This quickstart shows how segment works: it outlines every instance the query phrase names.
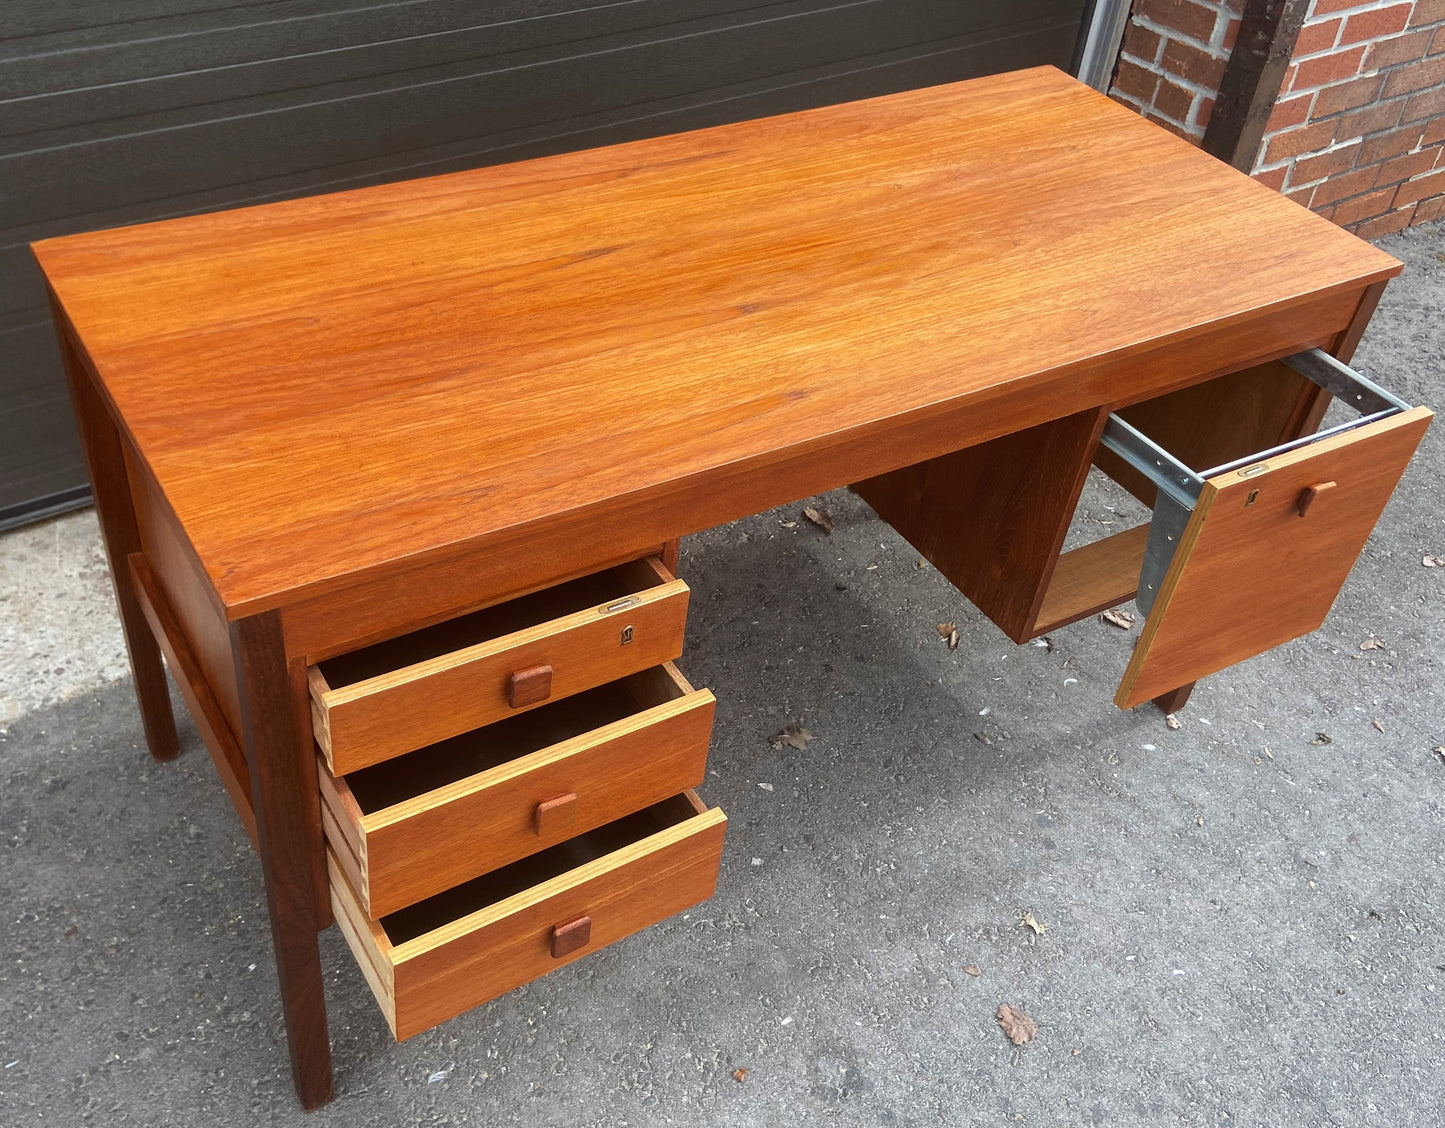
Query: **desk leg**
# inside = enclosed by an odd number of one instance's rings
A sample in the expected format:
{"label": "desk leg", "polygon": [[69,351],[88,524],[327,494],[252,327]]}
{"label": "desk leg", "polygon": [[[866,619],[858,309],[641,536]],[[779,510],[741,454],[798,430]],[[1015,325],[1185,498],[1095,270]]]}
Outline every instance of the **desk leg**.
{"label": "desk leg", "polygon": [[305,662],[287,662],[279,612],[273,611],[231,623],[231,641],[241,699],[242,723],[275,955],[295,1087],[303,1106],[310,1110],[326,1103],[332,1097],[332,1074],[321,965],[317,932],[330,914],[317,903],[316,871],[323,848],[315,761],[312,754],[309,716],[295,704],[305,698]]}
{"label": "desk leg", "polygon": [[153,758],[162,762],[178,755],[179,743],[161,654],[136,596],[129,567],[129,555],[143,551],[119,431],[84,364],[70,340],[64,316],[57,310],[55,315],[60,345],[101,529],[148,747]]}
{"label": "desk leg", "polygon": [[1153,703],[1166,715],[1176,713],[1184,707],[1188,700],[1196,683],[1192,682],[1153,699]]}

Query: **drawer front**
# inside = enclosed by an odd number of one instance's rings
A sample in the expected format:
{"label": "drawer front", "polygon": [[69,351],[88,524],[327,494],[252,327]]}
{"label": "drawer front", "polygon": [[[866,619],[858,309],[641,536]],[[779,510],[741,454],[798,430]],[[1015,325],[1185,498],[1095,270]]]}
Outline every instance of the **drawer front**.
{"label": "drawer front", "polygon": [[364,814],[345,778],[333,779],[319,763],[326,830],[329,841],[368,916],[375,919],[702,783],[716,702],[709,691],[694,691],[670,664],[653,673],[666,684],[665,700],[636,714],[381,809]]}
{"label": "drawer front", "polygon": [[1428,409],[1416,408],[1207,480],[1151,608],[1115,701],[1126,709],[1161,695],[1320,627],[1431,419]]}
{"label": "drawer front", "polygon": [[318,743],[334,775],[353,771],[681,656],[689,591],[685,583],[672,577],[655,557],[613,571],[629,580],[629,588],[601,603],[345,685],[333,686],[327,680],[324,663],[309,670],[313,726]]}
{"label": "drawer front", "polygon": [[688,815],[675,823],[488,906],[447,921],[418,936],[393,944],[385,922],[369,920],[334,855],[329,855],[333,909],[398,1041],[405,1039],[711,897],[715,887],[727,820],[720,810],[707,808],[690,792],[673,800],[689,804]]}

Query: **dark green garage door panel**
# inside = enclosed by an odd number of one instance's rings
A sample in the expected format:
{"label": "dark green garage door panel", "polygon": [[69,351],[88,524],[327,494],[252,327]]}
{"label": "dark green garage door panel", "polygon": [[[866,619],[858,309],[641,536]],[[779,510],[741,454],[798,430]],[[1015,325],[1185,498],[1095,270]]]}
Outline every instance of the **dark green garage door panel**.
{"label": "dark green garage door panel", "polygon": [[76,503],[85,483],[40,282],[25,246],[32,240],[70,232],[471,167],[769,114],[1049,62],[1068,68],[1088,0],[800,0],[772,5],[739,0],[627,0],[583,6],[580,0],[407,0],[367,4],[349,0],[275,0],[269,3],[222,3],[217,0],[0,0],[0,526]]}

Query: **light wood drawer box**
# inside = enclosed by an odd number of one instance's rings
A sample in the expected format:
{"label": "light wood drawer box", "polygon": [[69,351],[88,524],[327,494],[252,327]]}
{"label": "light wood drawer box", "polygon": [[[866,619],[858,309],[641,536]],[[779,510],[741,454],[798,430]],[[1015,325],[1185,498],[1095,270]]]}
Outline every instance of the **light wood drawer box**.
{"label": "light wood drawer box", "polygon": [[368,917],[332,853],[328,855],[334,913],[397,1039],[403,1040],[710,897],[714,891],[726,826],[722,811],[708,808],[689,790],[375,922]]}
{"label": "light wood drawer box", "polygon": [[380,917],[692,787],[703,781],[715,705],[712,693],[694,690],[670,662],[343,777],[334,779],[318,759],[326,836],[366,915]]}
{"label": "light wood drawer box", "polygon": [[653,556],[572,581],[319,663],[308,670],[314,733],[333,774],[351,772],[675,658],[681,655],[689,590]]}

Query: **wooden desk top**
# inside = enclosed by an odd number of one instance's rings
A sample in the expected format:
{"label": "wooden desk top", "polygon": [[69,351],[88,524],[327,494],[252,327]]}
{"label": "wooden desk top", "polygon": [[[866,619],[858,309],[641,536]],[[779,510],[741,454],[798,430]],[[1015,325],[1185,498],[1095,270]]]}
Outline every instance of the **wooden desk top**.
{"label": "wooden desk top", "polygon": [[809,481],[805,493],[922,459],[904,423],[946,410],[954,421],[1003,394],[1029,404],[1030,423],[1072,410],[1059,391],[1088,380],[1096,404],[1131,393],[1118,362],[1164,338],[1193,337],[1260,309],[1287,310],[1325,292],[1344,294],[1399,272],[1398,262],[1048,67],[840,106],[453,175],[47,241],[35,253],[142,459],[161,487],[232,619],[369,580],[400,577],[420,560],[604,535],[652,504],[674,536],[748,510],[698,504],[741,483],[776,479],[741,501],[790,501],[781,460],[829,450],[837,481]]}

